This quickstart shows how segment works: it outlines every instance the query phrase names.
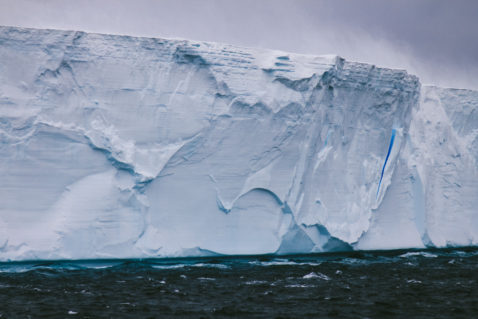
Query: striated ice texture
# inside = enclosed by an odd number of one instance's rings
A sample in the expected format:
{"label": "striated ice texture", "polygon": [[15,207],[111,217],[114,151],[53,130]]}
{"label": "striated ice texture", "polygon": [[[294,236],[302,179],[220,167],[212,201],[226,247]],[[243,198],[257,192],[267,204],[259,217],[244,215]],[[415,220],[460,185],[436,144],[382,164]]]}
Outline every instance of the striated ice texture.
{"label": "striated ice texture", "polygon": [[385,69],[365,64],[348,62],[336,56],[310,56],[200,42],[0,27],[0,260],[57,259],[187,256],[229,254],[301,253],[353,249],[384,249],[435,246],[478,245],[478,92],[421,86],[417,78],[404,71]]}

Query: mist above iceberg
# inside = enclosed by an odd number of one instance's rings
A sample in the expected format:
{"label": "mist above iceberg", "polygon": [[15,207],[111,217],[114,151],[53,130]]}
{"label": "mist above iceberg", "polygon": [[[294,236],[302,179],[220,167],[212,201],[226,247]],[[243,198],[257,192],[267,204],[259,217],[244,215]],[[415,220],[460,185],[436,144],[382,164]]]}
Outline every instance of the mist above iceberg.
{"label": "mist above iceberg", "polygon": [[78,32],[0,27],[0,260],[158,257],[227,254],[301,253],[353,249],[381,249],[477,245],[478,237],[478,112],[478,91],[421,87],[418,78],[404,71],[379,68],[366,64],[350,62],[336,56],[313,56],[238,47],[213,43],[93,34]]}

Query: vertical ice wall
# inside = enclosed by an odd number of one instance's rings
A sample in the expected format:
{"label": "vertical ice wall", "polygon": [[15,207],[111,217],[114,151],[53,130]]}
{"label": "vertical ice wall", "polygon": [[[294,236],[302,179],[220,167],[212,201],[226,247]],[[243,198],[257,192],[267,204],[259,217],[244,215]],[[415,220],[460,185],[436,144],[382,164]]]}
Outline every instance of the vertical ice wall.
{"label": "vertical ice wall", "polygon": [[357,248],[381,248],[385,249],[407,247],[434,246],[440,247],[477,245],[478,239],[478,92],[469,90],[449,89],[425,86],[422,90],[419,104],[412,112],[412,118],[406,144],[398,159],[390,188],[380,207],[374,215],[371,228],[358,243]]}
{"label": "vertical ice wall", "polygon": [[138,257],[219,254],[292,253],[357,248],[387,248],[475,244],[476,206],[476,120],[472,119],[477,101],[475,92],[425,88],[419,103],[420,86],[417,78],[402,71],[377,68],[371,65],[347,62],[336,56],[309,56],[209,43],[0,27],[0,230],[0,259]]}

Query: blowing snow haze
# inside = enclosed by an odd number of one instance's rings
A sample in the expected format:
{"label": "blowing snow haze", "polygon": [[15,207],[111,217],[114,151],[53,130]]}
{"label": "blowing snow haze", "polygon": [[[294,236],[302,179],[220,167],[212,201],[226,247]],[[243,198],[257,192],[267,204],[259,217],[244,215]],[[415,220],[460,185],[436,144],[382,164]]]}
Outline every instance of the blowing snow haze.
{"label": "blowing snow haze", "polygon": [[424,0],[420,1],[406,0],[376,1],[372,0],[352,1],[339,0],[331,1],[300,0],[296,1],[249,0],[241,1],[186,1],[182,0],[166,1],[141,0],[137,1],[112,0],[94,1],[62,1],[0,0],[0,25],[8,25],[131,35],[135,36],[168,37],[219,42],[251,47],[257,47],[309,54],[337,54],[349,60],[375,64],[379,66],[403,69],[419,76],[422,82],[447,87],[478,89],[478,83],[478,2],[472,1]]}

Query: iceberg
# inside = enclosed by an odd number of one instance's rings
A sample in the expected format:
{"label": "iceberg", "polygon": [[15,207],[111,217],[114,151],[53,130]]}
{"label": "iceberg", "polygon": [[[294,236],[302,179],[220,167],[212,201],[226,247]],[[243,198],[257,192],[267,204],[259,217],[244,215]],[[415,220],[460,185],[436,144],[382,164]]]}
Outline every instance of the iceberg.
{"label": "iceberg", "polygon": [[385,249],[478,245],[478,91],[421,86],[419,79],[403,70],[393,70],[345,60],[338,56],[312,56],[214,43],[86,33],[82,32],[0,27],[0,260],[127,258],[254,254],[288,254],[360,249]]}

